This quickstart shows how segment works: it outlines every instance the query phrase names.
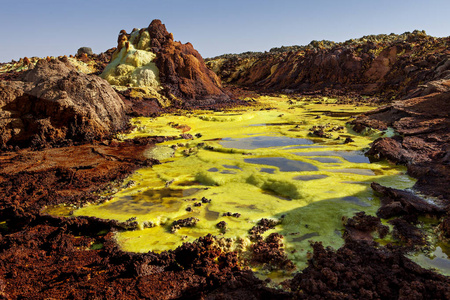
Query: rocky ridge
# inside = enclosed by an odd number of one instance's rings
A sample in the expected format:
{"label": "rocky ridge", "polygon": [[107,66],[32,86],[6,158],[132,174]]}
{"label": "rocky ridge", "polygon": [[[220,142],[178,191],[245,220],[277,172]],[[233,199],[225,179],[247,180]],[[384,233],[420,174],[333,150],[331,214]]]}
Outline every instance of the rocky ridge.
{"label": "rocky ridge", "polygon": [[224,83],[250,88],[264,92],[301,93],[323,93],[332,92],[340,94],[354,92],[364,95],[378,95],[388,100],[405,97],[420,85],[433,80],[445,80],[450,78],[450,37],[444,38],[435,38],[427,35],[421,31],[399,35],[389,35],[367,36],[363,38],[342,43],[336,43],[328,41],[314,41],[303,47],[298,46],[277,48],[265,53],[255,53],[247,52],[240,55],[225,55],[206,60],[208,67],[218,74]]}

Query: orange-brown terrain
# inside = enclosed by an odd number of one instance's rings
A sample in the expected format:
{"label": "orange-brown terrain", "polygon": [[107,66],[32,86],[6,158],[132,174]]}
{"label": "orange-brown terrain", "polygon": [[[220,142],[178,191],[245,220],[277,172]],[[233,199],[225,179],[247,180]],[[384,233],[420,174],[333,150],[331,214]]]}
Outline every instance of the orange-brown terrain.
{"label": "orange-brown terrain", "polygon": [[[222,56],[205,62],[191,44],[177,43],[159,20],[154,20],[148,27],[140,30],[139,36],[150,35],[148,48],[154,55],[165,105],[158,99],[128,87],[116,90],[100,76],[109,61],[119,54],[122,47],[130,47],[131,34],[121,31],[117,47],[98,55],[81,53],[73,59],[95,66],[90,75],[79,72],[67,57],[42,59],[24,59],[17,64],[31,66],[26,70],[0,72],[0,298],[5,299],[422,299],[450,299],[450,278],[422,268],[403,255],[405,251],[427,242],[417,225],[421,216],[443,220],[437,230],[442,240],[450,240],[449,188],[450,184],[450,38],[434,38],[419,32],[397,36],[368,37],[339,44],[318,41],[305,47],[274,49],[270,52]],[[307,268],[281,284],[283,289],[270,288],[270,278],[263,282],[249,269],[241,265],[235,252],[226,253],[214,243],[214,237],[206,236],[171,251],[140,254],[121,251],[112,237],[115,231],[138,226],[132,221],[120,222],[87,217],[55,217],[46,213],[45,207],[63,203],[78,207],[87,203],[104,201],[100,193],[122,189],[124,178],[138,168],[160,163],[146,158],[143,152],[167,139],[190,139],[188,132],[177,137],[150,137],[121,142],[113,138],[115,133],[127,130],[129,117],[152,116],[178,109],[210,108],[217,109],[246,104],[238,96],[252,96],[256,93],[287,93],[297,95],[336,95],[341,101],[383,103],[382,107],[359,117],[350,124],[357,131],[394,128],[396,135],[375,141],[368,153],[372,157],[407,165],[409,174],[418,179],[414,189],[427,196],[433,196],[440,205],[431,205],[418,194],[371,184],[382,200],[376,217],[359,213],[345,221],[344,246],[336,251],[316,243]],[[255,244],[253,259],[287,266],[280,235],[273,234]],[[399,244],[379,245],[372,237],[373,232],[382,237],[390,229],[381,223],[380,218],[389,218]]]}

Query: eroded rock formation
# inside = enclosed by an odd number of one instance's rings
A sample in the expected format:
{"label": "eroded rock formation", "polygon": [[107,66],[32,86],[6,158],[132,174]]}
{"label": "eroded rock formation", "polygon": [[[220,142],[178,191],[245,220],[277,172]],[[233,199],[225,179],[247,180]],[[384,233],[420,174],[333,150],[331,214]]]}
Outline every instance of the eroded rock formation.
{"label": "eroded rock formation", "polygon": [[118,46],[112,57],[111,63],[106,68],[101,76],[114,85],[132,88],[139,88],[134,90],[135,97],[158,98],[161,105],[178,104],[188,105],[192,103],[199,104],[199,103],[212,104],[218,101],[227,101],[230,97],[223,91],[219,78],[212,71],[207,68],[201,56],[190,43],[183,44],[173,40],[173,35],[167,31],[165,25],[159,20],[153,20],[148,28],[134,29],[130,35],[123,30],[120,34],[118,40]]}
{"label": "eroded rock formation", "polygon": [[445,276],[436,274],[429,270],[425,270],[404,256],[400,251],[383,247],[378,248],[374,242],[359,240],[347,239],[345,245],[336,251],[324,248],[322,244],[314,243],[314,254],[308,267],[292,279],[290,286],[295,295],[295,299],[418,299],[423,298],[444,299],[450,296],[449,280]]}
{"label": "eroded rock formation", "polygon": [[125,105],[117,94],[106,81],[96,76],[79,73],[66,59],[39,60],[35,67],[21,75],[17,80],[0,82],[0,146],[17,145],[21,147],[49,145],[60,145],[66,143],[89,141],[107,136],[116,131],[125,127],[128,120],[125,114]]}
{"label": "eroded rock formation", "polygon": [[428,36],[423,32],[416,31],[402,35],[376,36],[370,36],[357,40],[350,40],[344,43],[322,42],[313,42],[309,45],[302,47],[286,47],[282,49],[273,49],[269,52],[263,53],[253,53],[249,52],[238,55],[225,55],[207,60],[207,65],[219,75],[223,82],[269,92],[287,92],[291,93],[319,92],[323,93],[328,91],[341,92],[357,92],[361,94],[383,94],[385,98],[402,97],[408,94],[420,84],[428,81],[449,78],[450,38],[435,38]]}
{"label": "eroded rock formation", "polygon": [[[435,196],[445,199],[449,199],[449,191],[448,182],[450,182],[450,131],[450,88],[441,92],[434,92],[430,94],[401,101],[396,101],[389,105],[362,115],[352,122],[355,130],[360,132],[366,128],[373,128],[384,130],[390,127],[397,133],[392,137],[381,138],[376,140],[368,153],[373,156],[387,159],[393,162],[407,165],[409,174],[417,178],[416,188]],[[427,93],[427,86],[434,84],[431,82],[413,93],[422,95]]]}

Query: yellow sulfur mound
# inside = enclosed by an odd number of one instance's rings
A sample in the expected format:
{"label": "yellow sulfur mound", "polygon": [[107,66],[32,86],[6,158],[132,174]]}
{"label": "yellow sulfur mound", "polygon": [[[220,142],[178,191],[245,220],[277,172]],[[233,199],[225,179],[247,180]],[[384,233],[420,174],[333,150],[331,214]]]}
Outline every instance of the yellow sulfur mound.
{"label": "yellow sulfur mound", "polygon": [[159,71],[154,61],[157,55],[149,50],[150,36],[147,30],[136,30],[131,35],[129,42],[124,34],[119,41],[118,49],[114,53],[111,61],[100,76],[106,80],[112,85],[121,87],[136,88],[145,88],[146,96],[160,98],[161,96],[159,93],[162,89],[159,78]]}

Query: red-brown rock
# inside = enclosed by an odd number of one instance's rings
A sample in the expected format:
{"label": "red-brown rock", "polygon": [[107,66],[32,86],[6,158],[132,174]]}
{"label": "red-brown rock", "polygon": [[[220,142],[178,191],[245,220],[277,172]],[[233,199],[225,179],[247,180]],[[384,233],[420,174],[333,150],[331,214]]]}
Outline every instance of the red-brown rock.
{"label": "red-brown rock", "polygon": [[106,81],[96,76],[79,73],[67,60],[40,60],[33,69],[26,72],[16,81],[10,81],[0,82],[0,146],[10,145],[29,146],[56,145],[69,140],[76,142],[88,141],[106,136],[120,129],[124,128],[128,120],[125,114],[125,105],[117,94]]}
{"label": "red-brown rock", "polygon": [[[422,32],[414,32],[396,36],[385,36],[365,37],[357,41],[348,41],[344,43],[337,43],[329,42],[330,45],[321,46],[319,42],[304,46],[296,46],[274,49],[269,52],[261,53],[248,52],[236,55],[225,55],[207,60],[207,65],[219,75],[223,82],[266,92],[291,92],[302,93],[317,92],[322,93],[327,90],[383,95],[386,99],[403,97],[414,91],[418,85],[434,80],[448,79],[450,64],[447,59],[450,52],[448,46],[449,38],[434,38],[426,35]],[[430,86],[429,90],[435,90],[440,88]]]}
{"label": "red-brown rock", "polygon": [[207,68],[202,57],[194,48],[191,43],[182,44],[173,40],[173,35],[167,31],[165,25],[159,20],[153,20],[148,28],[150,34],[151,40],[150,44],[152,52],[157,53],[156,64],[159,70],[159,74],[161,83],[167,92],[167,95],[171,94],[178,98],[185,100],[187,106],[191,102],[198,102],[210,104],[216,101],[226,101],[230,99],[228,95],[222,89],[220,80],[215,73]]}

